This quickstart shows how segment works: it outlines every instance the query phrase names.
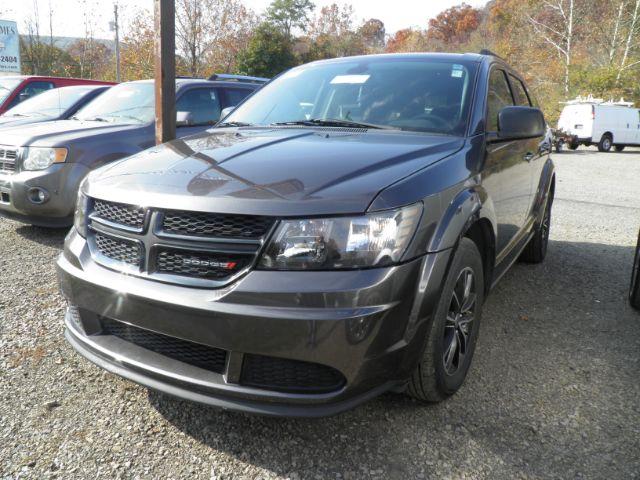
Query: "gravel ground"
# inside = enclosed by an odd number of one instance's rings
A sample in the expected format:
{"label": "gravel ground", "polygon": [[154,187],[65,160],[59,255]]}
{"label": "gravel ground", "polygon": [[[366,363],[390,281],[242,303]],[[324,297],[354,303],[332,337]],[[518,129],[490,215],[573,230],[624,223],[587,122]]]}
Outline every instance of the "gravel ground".
{"label": "gravel ground", "polygon": [[4,249],[0,261],[0,478],[393,478],[572,478],[617,479],[640,478],[640,315],[627,306],[626,295],[640,215],[640,150],[616,154],[600,154],[591,149],[556,155],[558,182],[550,248],[544,265],[516,265],[503,279],[486,304],[476,356],[466,384],[457,395],[441,405],[425,406],[391,393],[337,417],[315,420],[273,419],[226,412],[183,402],[152,392],[108,374],[76,355],[62,337],[63,302],[58,292],[53,263],[60,250],[65,233],[47,231],[0,219],[0,238]]}

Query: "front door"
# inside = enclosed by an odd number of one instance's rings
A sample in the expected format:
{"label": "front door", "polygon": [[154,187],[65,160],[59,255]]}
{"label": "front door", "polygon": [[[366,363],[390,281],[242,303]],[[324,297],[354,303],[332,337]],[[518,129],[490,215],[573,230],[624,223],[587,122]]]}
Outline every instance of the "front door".
{"label": "front door", "polygon": [[[529,216],[532,197],[532,162],[538,153],[538,140],[498,140],[487,144],[484,185],[493,201],[497,224],[496,252],[499,259],[509,251],[519,240]],[[494,67],[490,76],[487,103],[487,111],[486,130],[488,134],[499,132],[498,115],[502,108],[515,105],[514,97],[504,71]]]}

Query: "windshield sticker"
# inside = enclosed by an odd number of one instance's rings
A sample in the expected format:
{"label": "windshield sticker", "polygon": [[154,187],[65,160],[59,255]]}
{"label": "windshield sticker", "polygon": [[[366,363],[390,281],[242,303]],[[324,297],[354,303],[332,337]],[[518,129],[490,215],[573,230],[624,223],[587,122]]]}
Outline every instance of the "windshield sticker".
{"label": "windshield sticker", "polygon": [[454,64],[452,67],[451,77],[456,78],[463,78],[464,68],[463,66],[458,64]]}
{"label": "windshield sticker", "polygon": [[330,84],[364,84],[370,77],[370,75],[338,75],[331,80]]}

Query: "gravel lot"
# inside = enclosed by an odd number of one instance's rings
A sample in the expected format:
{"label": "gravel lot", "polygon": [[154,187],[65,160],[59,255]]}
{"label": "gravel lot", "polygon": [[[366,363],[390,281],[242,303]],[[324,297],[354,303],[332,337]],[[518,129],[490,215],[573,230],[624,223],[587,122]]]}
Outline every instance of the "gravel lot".
{"label": "gravel lot", "polygon": [[486,305],[480,339],[469,378],[459,394],[441,405],[425,406],[391,393],[337,417],[315,420],[273,419],[226,412],[171,399],[110,375],[77,356],[63,339],[63,302],[58,292],[53,264],[63,242],[64,233],[43,230],[0,219],[0,239],[3,252],[0,258],[0,478],[401,478],[640,478],[640,317],[626,302],[633,252],[640,220],[640,149],[618,154],[600,154],[592,149],[555,155],[558,177],[551,241],[548,258],[542,266],[516,265],[493,292]]}

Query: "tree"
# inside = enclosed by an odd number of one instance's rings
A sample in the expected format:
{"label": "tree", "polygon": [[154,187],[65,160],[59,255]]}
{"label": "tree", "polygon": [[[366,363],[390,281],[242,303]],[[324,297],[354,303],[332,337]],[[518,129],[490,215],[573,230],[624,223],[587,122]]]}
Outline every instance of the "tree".
{"label": "tree", "polygon": [[357,33],[361,38],[366,47],[371,51],[379,51],[383,49],[385,44],[386,32],[384,23],[380,19],[371,18],[363,23],[358,29]]}
{"label": "tree", "polygon": [[353,7],[349,5],[340,6],[335,3],[324,7],[320,11],[314,18],[309,28],[309,36],[307,40],[309,44],[309,52],[302,58],[304,61],[364,54],[367,50],[363,38],[354,28],[354,14]]}
{"label": "tree", "polygon": [[640,65],[640,60],[631,63],[627,63],[629,55],[634,47],[638,45],[633,42],[639,35],[638,29],[640,28],[640,0],[636,0],[633,8],[633,12],[630,17],[628,32],[625,43],[623,56],[619,67],[616,79],[616,85],[619,84],[622,74],[627,69],[639,65]]}
{"label": "tree", "polygon": [[570,89],[570,70],[572,62],[574,44],[577,22],[584,17],[582,12],[578,12],[576,6],[576,0],[544,0],[540,9],[533,15],[529,15],[529,21],[537,34],[556,50],[563,63],[564,69],[564,93],[568,97]]}
{"label": "tree", "polygon": [[198,0],[177,0],[176,5],[175,26],[177,46],[185,58],[189,72],[192,76],[197,76],[199,73],[200,60],[207,45],[205,25],[205,16],[204,11],[206,7],[206,2]]}
{"label": "tree", "polygon": [[293,53],[291,40],[279,28],[268,22],[264,22],[257,27],[246,48],[239,53],[237,67],[238,71],[244,74],[268,77],[271,77],[297,64]]}
{"label": "tree", "polygon": [[176,0],[176,36],[178,50],[184,58],[188,72],[191,76],[208,76],[217,68],[223,65],[225,69],[233,66],[235,56],[240,49],[245,46],[255,22],[253,13],[244,6],[241,0]]}
{"label": "tree", "polygon": [[426,35],[420,30],[410,28],[399,30],[387,41],[386,50],[388,53],[409,52],[425,51],[429,49],[426,48],[427,42]]}
{"label": "tree", "polygon": [[[153,15],[147,10],[139,10],[132,16],[133,20],[126,26],[122,40],[121,47],[121,76],[123,81],[128,81],[154,77],[154,41],[155,37]],[[179,68],[177,62],[176,69]]]}
{"label": "tree", "polygon": [[481,16],[479,10],[464,3],[458,6],[452,7],[442,12],[434,18],[429,21],[429,27],[427,31],[427,38],[433,40],[441,41],[445,44],[459,44],[468,40],[471,34],[479,27]]}
{"label": "tree", "polygon": [[266,20],[277,26],[284,34],[288,39],[292,39],[292,30],[296,27],[306,32],[306,27],[309,21],[309,15],[315,7],[311,0],[274,0],[266,11]]}

